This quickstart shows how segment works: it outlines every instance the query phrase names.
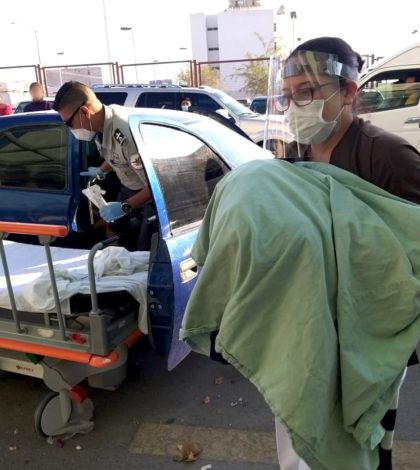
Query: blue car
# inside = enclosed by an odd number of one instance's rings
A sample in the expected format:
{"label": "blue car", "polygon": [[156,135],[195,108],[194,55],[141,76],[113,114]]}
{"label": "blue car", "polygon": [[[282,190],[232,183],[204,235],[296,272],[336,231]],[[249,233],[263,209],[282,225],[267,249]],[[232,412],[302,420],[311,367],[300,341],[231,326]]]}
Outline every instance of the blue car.
{"label": "blue car", "polygon": [[[149,338],[156,351],[168,359],[168,368],[172,369],[189,353],[188,348],[177,339],[186,305],[199,272],[191,256],[191,250],[208,203],[216,185],[226,173],[251,160],[273,158],[270,154],[234,131],[209,118],[191,113],[161,110],[133,109],[129,124],[146,172],[153,198],[139,230],[150,250],[147,284],[146,307]],[[140,336],[132,302],[119,292],[108,294],[103,298],[96,292],[93,262],[96,251],[106,246],[108,241],[98,241],[89,257],[90,295],[80,296],[81,307],[74,306],[78,313],[70,312],[70,317],[83,314],[89,326],[85,331],[77,332],[59,307],[34,319],[30,312],[23,312],[11,302],[10,308],[0,307],[0,359],[4,358],[5,370],[22,373],[34,369],[33,374],[43,378],[53,393],[40,404],[35,413],[35,424],[42,435],[57,435],[64,432],[67,422],[75,423],[74,395],[80,393],[79,382],[87,378],[90,385],[105,388],[115,388],[124,378],[126,350]],[[89,208],[81,192],[87,182],[79,173],[91,163],[92,147],[76,140],[56,112],[41,112],[0,117],[0,246],[4,275],[7,279],[8,268],[4,243],[5,233],[13,240],[26,241],[18,237],[37,236],[45,252],[49,267],[51,250],[58,246],[65,250],[78,248],[80,237],[89,230]],[[61,373],[51,376],[50,357],[62,360],[66,367],[53,366]],[[75,370],[65,377],[70,363],[74,364]],[[52,270],[51,285],[55,288],[56,281]]]}

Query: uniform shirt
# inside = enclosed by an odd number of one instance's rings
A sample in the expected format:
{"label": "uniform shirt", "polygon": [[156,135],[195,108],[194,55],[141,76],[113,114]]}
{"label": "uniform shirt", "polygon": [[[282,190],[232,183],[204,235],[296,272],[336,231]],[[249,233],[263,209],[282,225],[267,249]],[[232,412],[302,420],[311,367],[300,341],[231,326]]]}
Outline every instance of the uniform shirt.
{"label": "uniform shirt", "polygon": [[24,108],[24,112],[34,112],[50,110],[52,109],[52,107],[51,103],[47,101],[42,99],[42,100],[36,101],[32,101],[32,102],[27,104]]}
{"label": "uniform shirt", "polygon": [[[349,129],[334,149],[329,163],[353,173],[379,187],[395,195],[413,202],[420,204],[420,155],[418,151],[402,138],[375,126],[370,123],[359,118],[355,118]],[[297,142],[293,142],[287,147],[288,157],[297,158]],[[307,153],[308,147],[301,145],[300,149],[301,157],[306,160],[308,159]]]}
{"label": "uniform shirt", "polygon": [[104,106],[105,112],[105,120],[103,133],[98,135],[95,140],[100,154],[105,161],[108,162],[124,187],[134,191],[138,191],[147,187],[147,181],[139,153],[132,137],[128,122],[131,109],[116,105],[110,106]]}

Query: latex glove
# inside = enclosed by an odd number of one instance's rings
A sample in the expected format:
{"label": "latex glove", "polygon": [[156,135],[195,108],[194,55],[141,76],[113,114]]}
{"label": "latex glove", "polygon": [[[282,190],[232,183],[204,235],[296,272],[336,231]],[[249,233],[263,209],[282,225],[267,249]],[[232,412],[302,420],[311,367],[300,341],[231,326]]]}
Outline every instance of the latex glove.
{"label": "latex glove", "polygon": [[122,204],[119,202],[109,202],[106,206],[100,209],[100,215],[106,222],[111,223],[120,218],[124,216],[125,214],[122,209]]}
{"label": "latex glove", "polygon": [[101,180],[105,179],[106,175],[106,173],[100,168],[102,167],[90,167],[85,171],[80,172],[80,175],[83,176],[89,177],[91,179],[96,179]]}

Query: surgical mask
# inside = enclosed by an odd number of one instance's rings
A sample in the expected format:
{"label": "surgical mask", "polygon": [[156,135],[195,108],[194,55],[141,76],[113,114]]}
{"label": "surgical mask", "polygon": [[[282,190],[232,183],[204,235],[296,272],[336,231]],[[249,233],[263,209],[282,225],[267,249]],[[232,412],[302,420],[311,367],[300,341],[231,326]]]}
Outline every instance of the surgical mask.
{"label": "surgical mask", "polygon": [[185,112],[189,111],[189,105],[182,105],[181,108],[182,106],[182,111],[186,111]]}
{"label": "surgical mask", "polygon": [[292,101],[286,115],[286,119],[291,133],[299,144],[319,144],[327,140],[336,126],[337,122],[343,111],[344,106],[340,111],[334,120],[329,122],[324,120],[323,113],[325,102],[329,101],[338,91],[325,100],[319,99],[314,100],[308,105],[301,107],[296,106]]}
{"label": "surgical mask", "polygon": [[[89,118],[90,125],[91,129],[90,130],[82,128],[74,129],[72,128],[70,129],[74,137],[79,140],[84,141],[91,141],[95,138],[96,134],[96,132],[92,130],[92,126]],[[81,118],[80,116],[80,121],[82,126]]]}

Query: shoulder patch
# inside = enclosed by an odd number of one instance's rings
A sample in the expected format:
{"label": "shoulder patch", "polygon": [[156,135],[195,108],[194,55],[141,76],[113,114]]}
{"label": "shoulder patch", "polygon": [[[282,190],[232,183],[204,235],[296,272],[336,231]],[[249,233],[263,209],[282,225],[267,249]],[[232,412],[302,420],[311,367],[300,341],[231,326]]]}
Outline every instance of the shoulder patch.
{"label": "shoulder patch", "polygon": [[134,154],[130,156],[130,162],[132,167],[136,170],[142,170],[143,168],[143,166],[141,158],[139,154]]}
{"label": "shoulder patch", "polygon": [[118,143],[118,144],[122,145],[126,139],[125,135],[117,128],[114,133],[113,136],[113,137]]}

